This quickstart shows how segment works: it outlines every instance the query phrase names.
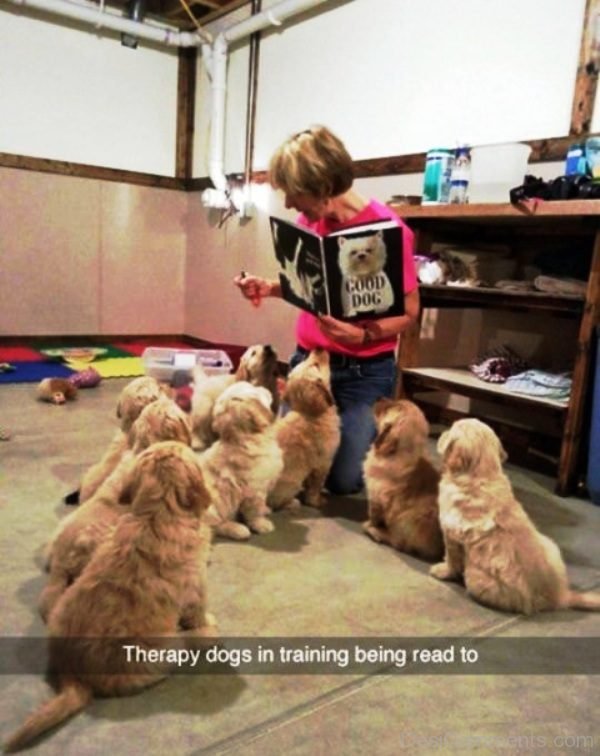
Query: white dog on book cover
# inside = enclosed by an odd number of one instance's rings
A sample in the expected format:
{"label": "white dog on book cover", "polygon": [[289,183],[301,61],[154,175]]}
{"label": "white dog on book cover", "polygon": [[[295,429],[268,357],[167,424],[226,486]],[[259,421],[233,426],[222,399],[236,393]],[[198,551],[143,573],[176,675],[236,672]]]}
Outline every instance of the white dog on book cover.
{"label": "white dog on book cover", "polygon": [[339,237],[339,265],[342,275],[342,288],[341,297],[344,316],[350,317],[369,312],[379,313],[387,311],[394,303],[394,295],[390,281],[384,270],[387,255],[382,231],[370,235],[352,238]]}

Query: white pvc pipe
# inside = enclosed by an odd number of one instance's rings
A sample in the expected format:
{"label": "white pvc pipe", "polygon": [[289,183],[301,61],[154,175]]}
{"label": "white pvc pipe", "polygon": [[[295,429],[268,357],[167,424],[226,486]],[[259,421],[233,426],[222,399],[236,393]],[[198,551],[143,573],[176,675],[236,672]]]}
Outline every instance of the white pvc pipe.
{"label": "white pvc pipe", "polygon": [[215,39],[211,48],[211,59],[210,63],[211,75],[211,123],[209,169],[209,175],[216,189],[220,191],[226,191],[228,182],[224,173],[224,154],[226,90],[227,59],[228,49],[227,42],[222,34]]}
{"label": "white pvc pipe", "polygon": [[231,26],[223,31],[226,41],[230,43],[262,30],[271,25],[278,26],[286,19],[290,17],[317,6],[328,0],[282,0],[282,1],[266,10],[251,16],[245,20]]}
{"label": "white pvc pipe", "polygon": [[138,22],[102,11],[99,7],[95,8],[88,5],[82,5],[64,0],[8,0],[16,5],[34,8],[38,10],[61,15],[69,18],[91,24],[97,27],[104,27],[114,31],[126,33],[136,37],[176,47],[197,47],[204,42],[211,41],[211,36],[206,32],[201,31],[191,32],[182,32],[174,29]]}
{"label": "white pvc pipe", "polygon": [[[209,165],[209,176],[216,189],[224,194],[229,186],[224,172],[226,83],[228,43],[244,38],[271,25],[278,26],[285,19],[326,2],[328,0],[283,0],[268,10],[251,16],[247,19],[224,30],[213,42],[209,58],[207,62],[211,77],[211,131]],[[217,196],[211,193],[206,196],[207,204]]]}

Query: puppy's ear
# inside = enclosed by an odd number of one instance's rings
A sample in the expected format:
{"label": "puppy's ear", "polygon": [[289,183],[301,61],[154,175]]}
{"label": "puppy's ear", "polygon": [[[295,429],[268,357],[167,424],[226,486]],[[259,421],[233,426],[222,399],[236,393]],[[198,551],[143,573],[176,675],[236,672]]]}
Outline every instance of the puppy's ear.
{"label": "puppy's ear", "polygon": [[447,447],[450,442],[450,436],[448,430],[443,432],[440,436],[438,440],[437,446],[437,450],[440,455],[444,455]]}
{"label": "puppy's ear", "polygon": [[377,435],[374,442],[374,447],[378,454],[382,456],[389,456],[395,454],[398,448],[398,441],[393,431],[393,424],[386,424]]}
{"label": "puppy's ear", "polygon": [[240,362],[239,366],[236,372],[236,380],[241,381],[245,381],[250,382],[251,378],[250,371],[245,363]]}
{"label": "puppy's ear", "polygon": [[380,418],[389,408],[395,404],[394,400],[387,397],[381,397],[374,403],[373,409],[376,420],[380,419]]}
{"label": "puppy's ear", "polygon": [[453,437],[448,430],[440,438],[438,445],[438,450],[442,454],[444,467],[451,472],[456,474],[469,472],[475,466],[476,462],[475,456],[478,456],[475,450],[471,449],[469,445],[464,443],[464,439]]}

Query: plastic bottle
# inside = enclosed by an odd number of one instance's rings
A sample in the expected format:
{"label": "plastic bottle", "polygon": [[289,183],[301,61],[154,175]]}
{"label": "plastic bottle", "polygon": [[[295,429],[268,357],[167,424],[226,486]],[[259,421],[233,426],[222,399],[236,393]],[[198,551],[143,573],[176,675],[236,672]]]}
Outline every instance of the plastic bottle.
{"label": "plastic bottle", "polygon": [[468,202],[468,189],[470,177],[471,160],[470,153],[470,147],[461,144],[455,151],[454,161],[450,179],[449,202],[453,204],[464,204]]}
{"label": "plastic bottle", "polygon": [[585,144],[579,142],[571,144],[568,148],[565,165],[565,175],[585,175],[587,172],[587,162],[585,152]]}
{"label": "plastic bottle", "polygon": [[426,158],[424,177],[424,183],[422,200],[423,204],[434,204],[447,203],[449,199],[450,180],[454,156],[452,150],[447,148],[436,148],[428,151]]}

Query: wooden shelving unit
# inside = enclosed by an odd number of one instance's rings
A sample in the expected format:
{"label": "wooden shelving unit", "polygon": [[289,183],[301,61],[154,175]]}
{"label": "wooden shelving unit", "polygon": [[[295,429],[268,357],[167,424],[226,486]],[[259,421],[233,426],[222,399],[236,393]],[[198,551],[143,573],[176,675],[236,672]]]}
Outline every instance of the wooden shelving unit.
{"label": "wooden shelving unit", "polygon": [[573,318],[578,322],[577,343],[561,343],[560,334],[556,333],[556,349],[572,355],[572,390],[568,402],[564,403],[512,393],[499,385],[484,382],[460,366],[448,367],[421,364],[419,357],[419,327],[403,336],[398,357],[401,395],[412,396],[421,390],[436,390],[518,408],[525,414],[532,410],[548,413],[558,431],[560,450],[556,466],[556,492],[563,495],[573,492],[581,466],[582,435],[587,430],[585,413],[591,382],[591,361],[594,344],[594,330],[600,321],[600,202],[593,199],[534,203],[522,208],[506,204],[450,205],[428,206],[390,205],[417,234],[416,251],[427,252],[435,241],[450,243],[503,243],[517,254],[531,247],[541,250],[563,244],[589,250],[590,265],[585,298],[533,293],[517,293],[491,288],[469,288],[441,285],[420,287],[422,309],[473,308],[515,312],[523,315],[523,330],[527,332],[527,313],[538,312]]}

